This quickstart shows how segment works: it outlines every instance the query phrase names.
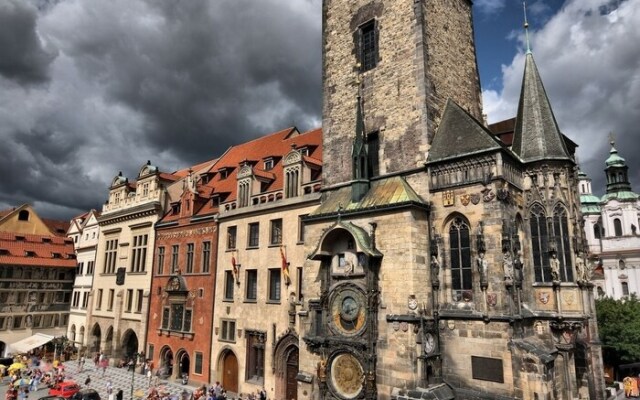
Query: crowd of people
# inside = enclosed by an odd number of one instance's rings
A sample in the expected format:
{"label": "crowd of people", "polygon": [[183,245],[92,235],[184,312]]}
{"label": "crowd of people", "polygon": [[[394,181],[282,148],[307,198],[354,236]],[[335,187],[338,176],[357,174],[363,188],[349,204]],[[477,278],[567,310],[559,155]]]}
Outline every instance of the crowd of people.
{"label": "crowd of people", "polygon": [[40,384],[44,384],[48,387],[52,387],[65,379],[65,367],[62,362],[58,359],[51,362],[46,359],[42,360],[36,355],[15,357],[12,365],[2,371],[2,381],[4,381],[8,375],[9,385],[5,397],[6,400],[22,400],[27,398],[29,393],[38,390]]}

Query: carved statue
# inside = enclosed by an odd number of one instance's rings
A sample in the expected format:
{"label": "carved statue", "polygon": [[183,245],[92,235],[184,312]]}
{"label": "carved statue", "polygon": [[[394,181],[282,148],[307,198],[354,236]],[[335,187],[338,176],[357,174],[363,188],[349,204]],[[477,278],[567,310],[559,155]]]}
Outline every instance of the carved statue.
{"label": "carved statue", "polygon": [[507,283],[511,283],[513,280],[513,260],[512,260],[510,252],[507,251],[503,253],[503,263],[504,279]]}
{"label": "carved statue", "polygon": [[477,265],[478,271],[480,275],[481,284],[486,285],[488,281],[488,262],[485,258],[485,254],[484,252],[480,252],[477,259]]}
{"label": "carved statue", "polygon": [[517,286],[521,286],[523,279],[523,269],[522,252],[518,251],[516,255],[515,259],[513,263],[514,271],[514,278]]}
{"label": "carved statue", "polygon": [[577,276],[576,278],[577,282],[588,282],[589,280],[589,274],[588,267],[586,266],[581,252],[577,254],[576,261],[576,270]]}
{"label": "carved statue", "polygon": [[440,264],[436,256],[432,254],[431,261],[430,265],[431,263],[432,282],[436,282],[439,280]]}
{"label": "carved statue", "polygon": [[326,380],[326,373],[327,361],[325,358],[321,358],[317,365],[317,375],[320,382],[325,382]]}
{"label": "carved statue", "polygon": [[555,251],[551,252],[550,264],[552,280],[555,281],[559,281],[560,279],[560,263],[557,257],[557,253]]}

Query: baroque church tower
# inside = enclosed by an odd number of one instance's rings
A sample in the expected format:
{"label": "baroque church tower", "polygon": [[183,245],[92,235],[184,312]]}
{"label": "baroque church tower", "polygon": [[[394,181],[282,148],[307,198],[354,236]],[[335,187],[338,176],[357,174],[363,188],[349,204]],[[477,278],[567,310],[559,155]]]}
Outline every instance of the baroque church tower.
{"label": "baroque church tower", "polygon": [[581,395],[603,399],[604,389],[592,287],[588,278],[582,230],[573,143],[560,132],[530,51],[527,55],[518,115],[510,124],[509,140],[502,140],[483,124],[470,0],[323,1],[323,133],[324,185],[321,205],[304,219],[307,255],[303,287],[305,302],[302,315],[300,369],[304,378],[298,391],[324,399],[478,398],[567,399]]}

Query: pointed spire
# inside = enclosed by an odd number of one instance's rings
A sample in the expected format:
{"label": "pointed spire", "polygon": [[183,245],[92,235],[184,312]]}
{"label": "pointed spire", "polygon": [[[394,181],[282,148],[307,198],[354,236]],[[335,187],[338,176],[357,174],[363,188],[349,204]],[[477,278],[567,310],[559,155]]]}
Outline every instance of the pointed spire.
{"label": "pointed spire", "polygon": [[525,162],[531,162],[543,160],[572,160],[558,126],[532,54],[528,52],[525,56],[525,64],[524,73],[518,108],[512,150]]}
{"label": "pointed spire", "polygon": [[358,94],[357,99],[355,134],[352,151],[352,202],[359,202],[369,190],[368,169],[368,162],[367,151],[364,139],[364,120],[361,102],[361,98]]}
{"label": "pointed spire", "polygon": [[529,36],[529,29],[528,31],[529,26],[527,18],[527,12],[526,1],[523,1],[524,17],[524,28],[525,32],[526,50],[527,48],[526,54],[532,54],[531,50]]}

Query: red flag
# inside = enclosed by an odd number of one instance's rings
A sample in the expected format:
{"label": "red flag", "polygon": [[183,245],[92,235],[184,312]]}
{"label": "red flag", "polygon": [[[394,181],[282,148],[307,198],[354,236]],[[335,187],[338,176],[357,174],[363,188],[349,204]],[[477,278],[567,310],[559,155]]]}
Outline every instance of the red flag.
{"label": "red flag", "polygon": [[290,283],[289,267],[289,263],[288,263],[285,255],[283,249],[282,245],[280,248],[281,259],[282,263],[282,271],[284,276],[285,284],[287,287]]}
{"label": "red flag", "polygon": [[233,272],[236,279],[237,281],[238,277],[238,270],[235,257],[236,256],[232,255],[231,263],[233,268]]}

